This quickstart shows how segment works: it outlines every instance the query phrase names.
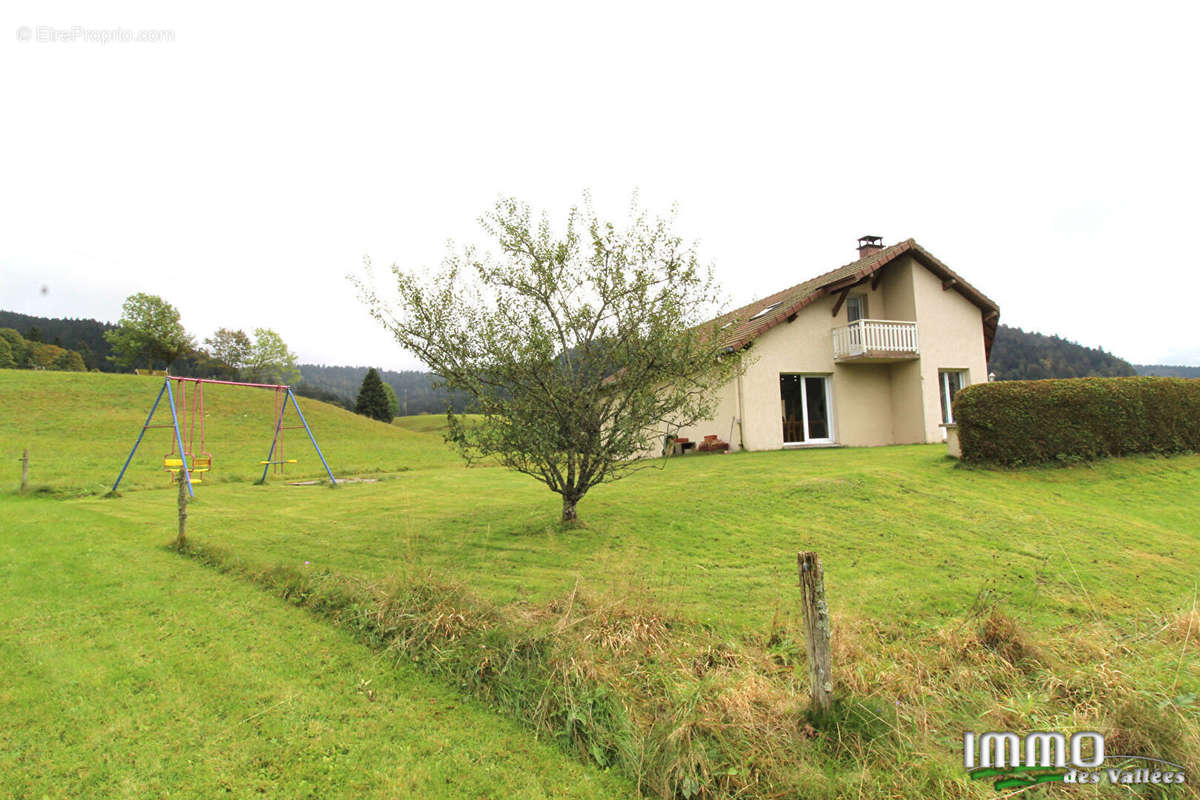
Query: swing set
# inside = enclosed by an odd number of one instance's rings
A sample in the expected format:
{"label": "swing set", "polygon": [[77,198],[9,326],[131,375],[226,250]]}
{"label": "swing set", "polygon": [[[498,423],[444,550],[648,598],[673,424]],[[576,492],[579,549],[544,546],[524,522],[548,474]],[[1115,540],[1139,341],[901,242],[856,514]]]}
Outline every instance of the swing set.
{"label": "swing set", "polygon": [[[187,377],[167,376],[131,451],[111,491],[116,491],[147,431],[152,428],[173,428],[171,451],[163,457],[163,469],[170,474],[172,484],[181,480],[186,483],[189,495],[194,497],[193,484],[203,483],[205,476],[213,470],[213,457],[206,449],[206,437],[203,389],[205,384],[214,384],[274,390],[274,436],[266,459],[259,462],[264,467],[260,483],[265,481],[269,470],[274,468],[275,474],[281,475],[286,464],[295,464],[298,460],[284,458],[282,431],[303,428],[308,435],[332,483],[337,483],[289,386],[283,385],[250,383]],[[151,425],[151,421],[165,393],[171,412],[171,423]],[[300,425],[283,425],[289,400],[300,421]],[[178,385],[178,409],[176,395],[171,386],[173,380]],[[191,404],[187,401],[187,386],[192,385]]]}

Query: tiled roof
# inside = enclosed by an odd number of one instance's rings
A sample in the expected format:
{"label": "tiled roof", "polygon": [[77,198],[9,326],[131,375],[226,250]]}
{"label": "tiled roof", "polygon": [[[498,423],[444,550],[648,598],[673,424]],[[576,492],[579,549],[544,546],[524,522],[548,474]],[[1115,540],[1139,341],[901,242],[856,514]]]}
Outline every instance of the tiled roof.
{"label": "tiled roof", "polygon": [[[860,259],[727,313],[714,320],[724,343],[732,349],[740,349],[748,345],[756,338],[822,297],[832,295],[869,277],[904,254],[908,254],[945,282],[954,281],[950,286],[983,310],[983,329],[986,352],[989,356],[999,316],[999,308],[995,303],[973,287],[911,238],[871,253]],[[775,304],[779,304],[767,313],[754,318],[756,314]]]}

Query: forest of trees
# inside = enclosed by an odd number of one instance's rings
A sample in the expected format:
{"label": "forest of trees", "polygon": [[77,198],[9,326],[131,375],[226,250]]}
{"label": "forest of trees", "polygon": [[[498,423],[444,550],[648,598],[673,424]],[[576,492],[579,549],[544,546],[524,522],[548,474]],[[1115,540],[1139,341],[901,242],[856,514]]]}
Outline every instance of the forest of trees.
{"label": "forest of trees", "polygon": [[28,338],[13,328],[0,328],[0,369],[29,369],[84,372],[87,368],[80,353],[55,344],[42,342],[40,338],[40,331],[35,327],[28,330]]}
{"label": "forest of trees", "polygon": [[989,371],[995,374],[997,380],[1130,376],[1138,374],[1131,364],[1099,348],[1088,348],[1057,336],[1049,336],[1003,325],[999,325],[989,363]]}
{"label": "forest of trees", "polygon": [[[12,330],[27,344],[11,358],[17,368],[63,369],[108,372],[127,372],[133,368],[118,365],[111,339],[118,326],[91,319],[47,318],[0,310],[0,330]],[[241,354],[245,361],[231,366],[218,358],[219,354],[202,347],[194,347],[171,363],[171,373],[179,376],[251,380],[267,382],[295,382],[294,357],[275,332],[257,328],[252,339],[241,332],[222,329],[217,333],[240,334],[246,341],[245,352]],[[21,346],[9,342],[9,348],[0,345],[0,368],[8,365],[7,352],[20,350]],[[308,393],[308,396],[345,405],[336,395]],[[211,347],[213,340],[204,342]]]}
{"label": "forest of trees", "polygon": [[111,353],[110,346],[104,336],[105,332],[115,329],[115,325],[90,319],[67,319],[36,317],[8,311],[0,311],[0,328],[12,328],[27,340],[38,341],[78,352],[87,370],[97,369],[103,372],[113,372],[119,369],[107,358]]}

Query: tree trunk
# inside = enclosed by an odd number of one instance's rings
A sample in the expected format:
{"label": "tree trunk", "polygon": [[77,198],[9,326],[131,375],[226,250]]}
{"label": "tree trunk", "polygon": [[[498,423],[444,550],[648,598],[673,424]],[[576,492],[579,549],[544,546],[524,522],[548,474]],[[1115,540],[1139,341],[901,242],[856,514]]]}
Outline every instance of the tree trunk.
{"label": "tree trunk", "polygon": [[563,495],[562,522],[574,522],[577,518],[576,506],[578,498],[567,495]]}

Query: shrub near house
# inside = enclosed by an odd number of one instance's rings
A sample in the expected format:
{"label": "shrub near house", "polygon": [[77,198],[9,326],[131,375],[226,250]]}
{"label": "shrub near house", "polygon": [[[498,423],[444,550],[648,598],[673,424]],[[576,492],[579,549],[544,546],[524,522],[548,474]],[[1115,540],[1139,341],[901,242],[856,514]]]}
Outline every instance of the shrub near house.
{"label": "shrub near house", "polygon": [[966,462],[1014,465],[1099,458],[1137,453],[1174,453],[1200,450],[1200,381],[1171,378],[1132,377],[1000,382],[967,386],[954,399],[954,418],[958,424],[963,457]]}

